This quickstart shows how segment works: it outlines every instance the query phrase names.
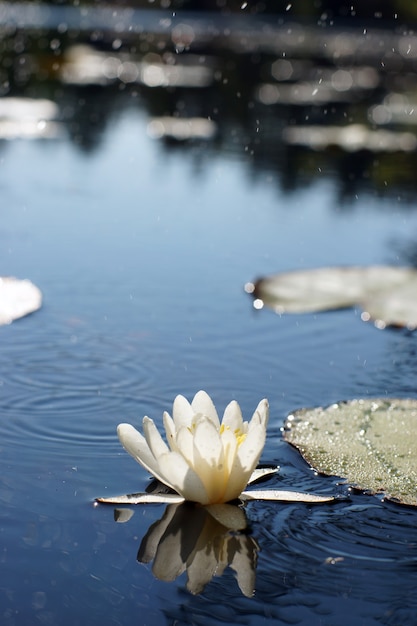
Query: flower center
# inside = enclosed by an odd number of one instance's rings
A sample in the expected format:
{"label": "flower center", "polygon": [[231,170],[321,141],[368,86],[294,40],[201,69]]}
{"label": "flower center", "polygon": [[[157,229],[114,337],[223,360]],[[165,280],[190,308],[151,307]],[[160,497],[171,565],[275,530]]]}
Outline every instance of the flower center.
{"label": "flower center", "polygon": [[[247,436],[247,434],[243,432],[239,429],[234,429],[236,430],[232,431],[236,438],[238,447],[244,442]],[[220,437],[227,429],[227,431],[231,431],[231,427],[226,425],[222,424],[221,423],[219,434],[220,432]]]}

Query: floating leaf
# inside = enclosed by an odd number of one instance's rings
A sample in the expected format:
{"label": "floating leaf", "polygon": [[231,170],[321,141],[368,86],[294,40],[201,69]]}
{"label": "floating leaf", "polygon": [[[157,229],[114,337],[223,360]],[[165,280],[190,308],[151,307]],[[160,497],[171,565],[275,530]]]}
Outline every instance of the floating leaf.
{"label": "floating leaf", "polygon": [[[243,491],[239,498],[243,502],[251,500],[266,500],[273,501],[318,503],[334,501],[335,496],[325,496],[313,494],[292,491],[272,490],[255,490],[251,491]],[[96,502],[103,504],[155,504],[159,503],[172,504],[179,504],[184,502],[184,498],[174,493],[139,493],[109,497],[102,497],[96,498]],[[121,520],[117,519],[116,521],[126,521],[125,519]],[[215,507],[220,505],[207,505]]]}
{"label": "floating leaf", "polygon": [[391,325],[413,329],[417,327],[417,270],[408,267],[371,266],[367,267],[331,267],[287,272],[260,279],[254,283],[248,283],[244,289],[253,296],[255,309],[266,305],[279,314],[313,312],[358,306],[363,308],[362,320],[372,319],[379,328]]}
{"label": "floating leaf", "polygon": [[249,479],[248,484],[249,485],[267,478],[276,473],[279,472],[279,466],[273,467],[265,466],[267,467],[260,467],[255,469]]}
{"label": "floating leaf", "polygon": [[[168,489],[164,484],[156,480],[151,483],[147,492],[116,496],[112,497],[104,497],[96,498],[96,502],[104,504],[145,504],[156,503],[179,504],[184,502],[184,498]],[[243,491],[239,498],[243,502],[251,500],[263,500],[293,502],[306,502],[310,503],[317,502],[328,502],[336,499],[332,496],[325,496],[292,491],[270,490],[254,490],[250,491]],[[255,469],[252,474],[248,483],[249,486],[254,483],[267,478],[279,471],[279,467],[274,467],[266,466]],[[214,504],[205,506],[215,518],[216,516],[215,511],[220,510],[227,511],[229,504]],[[116,509],[118,517],[117,521],[126,521],[123,516],[126,515],[123,510]],[[233,510],[237,507],[233,507],[229,510]]]}
{"label": "floating leaf", "polygon": [[10,277],[0,277],[0,325],[10,324],[13,320],[20,318],[37,310],[41,307],[42,301],[42,295],[39,289],[28,280],[20,280]]}
{"label": "floating leaf", "polygon": [[335,497],[291,491],[275,490],[256,490],[252,491],[243,491],[240,497],[241,501],[258,500],[278,501],[289,502],[320,503],[334,501]]}
{"label": "floating leaf", "polygon": [[412,276],[403,284],[397,285],[392,291],[388,290],[373,294],[362,302],[362,307],[364,310],[362,317],[365,321],[369,318],[374,320],[376,325],[380,328],[387,326],[394,326],[407,327],[414,330],[417,326],[417,276]]}
{"label": "floating leaf", "polygon": [[184,502],[184,498],[178,494],[172,493],[159,494],[155,493],[150,494],[148,493],[136,493],[105,498],[103,497],[96,498],[96,502],[107,504],[133,504],[166,503],[176,504]]}
{"label": "floating leaf", "polygon": [[335,404],[329,407],[298,410],[287,418],[284,433],[284,439],[296,447],[310,465],[320,473],[342,477],[355,486],[373,493],[382,492],[387,498],[403,504],[417,506],[417,400],[409,399],[361,399]]}

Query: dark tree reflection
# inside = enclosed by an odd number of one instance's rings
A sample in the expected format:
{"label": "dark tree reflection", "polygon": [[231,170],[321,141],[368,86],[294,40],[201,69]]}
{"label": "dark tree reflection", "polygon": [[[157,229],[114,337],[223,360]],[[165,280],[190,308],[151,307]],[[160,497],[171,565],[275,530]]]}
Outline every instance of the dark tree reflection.
{"label": "dark tree reflection", "polygon": [[[159,3],[161,10],[143,11],[143,2],[119,3],[115,16],[91,2],[87,11],[58,2],[46,13],[35,13],[31,25],[31,14],[19,4],[4,11],[0,52],[0,95],[6,105],[9,97],[50,99],[59,106],[59,121],[75,144],[87,153],[96,149],[107,128],[129,108],[147,113],[150,122],[164,118],[158,138],[169,152],[175,146],[194,156],[199,145],[206,158],[215,158],[218,153],[243,160],[254,179],[271,179],[288,192],[330,176],[338,180],[340,201],[348,203],[361,191],[412,201],[416,194],[417,142],[417,101],[414,94],[417,83],[417,39],[403,20],[414,16],[399,3],[389,2],[381,12],[372,2],[358,9],[332,2],[306,3],[254,3],[251,9],[264,16],[255,19],[242,9],[242,3],[206,3],[203,8],[217,12],[178,12],[173,19],[172,2]],[[197,9],[192,1],[177,2],[184,9]],[[205,119],[213,130],[201,131]],[[180,130],[175,128],[176,120],[184,122]],[[189,119],[191,132],[183,133]],[[49,21],[42,29],[42,18]],[[397,11],[395,19],[389,11]]]}

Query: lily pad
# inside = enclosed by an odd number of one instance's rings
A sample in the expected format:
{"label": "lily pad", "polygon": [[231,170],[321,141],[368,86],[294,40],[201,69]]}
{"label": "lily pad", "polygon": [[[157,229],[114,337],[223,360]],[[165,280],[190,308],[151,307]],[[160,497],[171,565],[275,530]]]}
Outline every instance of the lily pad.
{"label": "lily pad", "polygon": [[342,477],[353,486],[374,493],[382,493],[386,498],[402,504],[417,506],[417,399],[358,399],[332,405],[326,408],[301,409],[288,416],[284,430],[284,439],[296,447],[308,463],[320,473]]}
{"label": "lily pad", "polygon": [[42,295],[40,290],[32,283],[28,280],[21,280],[10,277],[0,277],[0,325],[10,324],[12,321],[29,314],[39,309],[42,303]]}
{"label": "lily pad", "polygon": [[331,267],[287,272],[259,279],[254,283],[246,283],[245,290],[253,296],[255,308],[270,307],[278,314],[315,312],[360,306],[363,310],[362,319],[366,321],[372,319],[377,327],[396,326],[412,329],[417,328],[417,270],[409,267],[375,266],[354,267]]}

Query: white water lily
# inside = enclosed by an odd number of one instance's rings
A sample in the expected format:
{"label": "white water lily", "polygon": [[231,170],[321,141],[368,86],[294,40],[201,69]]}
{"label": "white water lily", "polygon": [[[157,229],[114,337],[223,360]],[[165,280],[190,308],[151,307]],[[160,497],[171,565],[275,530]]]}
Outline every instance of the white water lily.
{"label": "white water lily", "polygon": [[293,491],[271,490],[256,490],[244,491],[245,486],[277,472],[279,467],[256,468],[265,443],[269,409],[268,401],[264,399],[259,403],[250,421],[243,421],[239,405],[234,400],[227,406],[221,424],[213,402],[205,391],[199,391],[190,404],[181,394],[174,399],[173,418],[166,411],[163,416],[168,444],[162,438],[153,421],[145,416],[143,420],[144,436],[129,424],[120,424],[117,429],[119,438],[125,449],[146,469],[157,479],[176,493],[167,493],[158,489],[151,493],[139,493],[117,496],[96,498],[96,502],[108,504],[180,503],[184,501],[191,501],[206,505],[226,503],[239,498],[242,503],[253,500],[272,500],[286,502],[322,503],[334,501],[334,496],[311,494]]}
{"label": "white water lily", "polygon": [[143,428],[144,436],[128,423],[120,424],[117,429],[119,438],[125,449],[146,469],[160,481],[175,491],[185,500],[197,502],[203,505],[228,502],[239,497],[250,480],[260,458],[266,440],[266,430],[269,414],[269,406],[266,399],[261,400],[249,422],[243,420],[241,411],[237,402],[233,401],[227,406],[221,423],[211,398],[203,391],[199,391],[190,404],[181,394],[174,399],[172,418],[166,411],[163,416],[167,442],[163,440],[153,421],[145,416],[143,420]]}

